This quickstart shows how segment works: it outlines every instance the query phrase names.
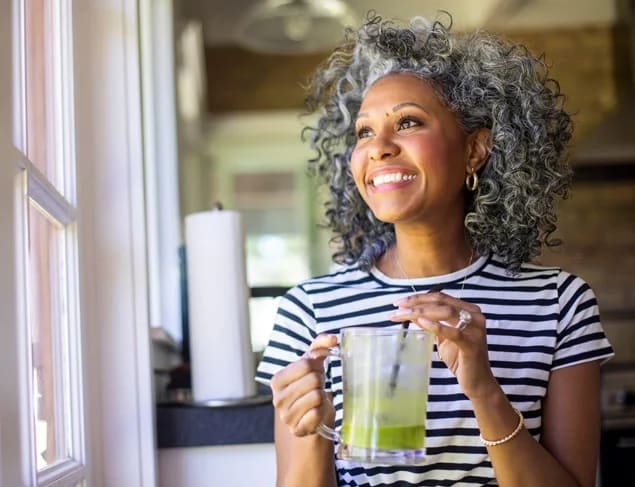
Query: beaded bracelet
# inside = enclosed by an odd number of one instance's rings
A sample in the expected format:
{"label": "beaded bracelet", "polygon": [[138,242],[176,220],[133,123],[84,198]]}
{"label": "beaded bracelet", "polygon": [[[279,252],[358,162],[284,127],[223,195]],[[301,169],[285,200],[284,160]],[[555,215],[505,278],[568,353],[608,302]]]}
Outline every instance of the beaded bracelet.
{"label": "beaded bracelet", "polygon": [[486,440],[482,435],[479,437],[481,442],[487,447],[497,446],[507,442],[514,438],[520,431],[524,425],[524,418],[522,414],[518,409],[514,408],[514,412],[518,415],[519,419],[518,425],[516,427],[510,434],[498,440],[490,441],[492,440]]}

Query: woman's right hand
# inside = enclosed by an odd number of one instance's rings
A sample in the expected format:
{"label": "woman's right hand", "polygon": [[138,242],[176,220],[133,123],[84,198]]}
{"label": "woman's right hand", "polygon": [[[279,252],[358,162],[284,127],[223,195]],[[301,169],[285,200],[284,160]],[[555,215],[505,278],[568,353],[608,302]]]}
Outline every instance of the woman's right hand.
{"label": "woman's right hand", "polygon": [[300,359],[291,363],[274,375],[270,383],[273,394],[272,402],[280,418],[289,428],[294,435],[302,437],[315,433],[317,426],[322,423],[333,427],[335,414],[333,406],[324,389],[324,360],[329,353],[328,348],[335,346],[338,338],[334,335],[323,334],[316,337],[309,349]]}

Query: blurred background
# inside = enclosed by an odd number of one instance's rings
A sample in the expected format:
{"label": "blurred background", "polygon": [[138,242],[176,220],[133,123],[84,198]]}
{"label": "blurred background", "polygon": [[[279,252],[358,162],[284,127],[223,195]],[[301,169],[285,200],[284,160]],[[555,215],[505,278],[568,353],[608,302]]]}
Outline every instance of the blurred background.
{"label": "blurred background", "polygon": [[[632,324],[635,317],[633,276],[635,272],[634,183],[635,154],[632,2],[618,1],[517,0],[375,1],[244,0],[222,1],[184,0],[175,6],[175,88],[177,95],[179,210],[181,216],[210,208],[217,200],[245,215],[248,252],[248,278],[251,286],[288,286],[309,275],[329,270],[328,234],[318,229],[322,209],[319,196],[306,176],[306,161],[311,155],[299,136],[304,81],[341,37],[342,26],[358,22],[372,9],[385,18],[406,19],[417,14],[436,19],[441,9],[451,13],[455,30],[487,29],[523,43],[537,54],[544,53],[553,77],[559,81],[575,124],[571,159],[576,171],[575,189],[560,211],[560,233],[566,245],[543,256],[544,263],[558,264],[588,280],[598,295],[605,323],[621,358],[631,360],[635,344]],[[264,320],[252,326],[256,348],[262,347],[268,333],[272,304],[261,303],[264,308],[252,314]]]}
{"label": "blurred background", "polygon": [[[634,79],[635,41],[634,0],[405,0],[395,1],[379,0],[183,0],[174,3],[170,14],[156,17],[152,51],[156,53],[144,84],[152,89],[155,126],[146,139],[154,139],[154,153],[149,156],[148,175],[150,283],[153,324],[188,349],[186,300],[176,301],[179,275],[175,249],[182,244],[182,225],[186,215],[210,209],[219,202],[226,208],[240,210],[245,222],[247,278],[251,288],[250,321],[252,345],[257,356],[264,348],[272,326],[279,293],[306,277],[330,270],[329,234],[320,228],[323,199],[305,172],[311,152],[300,140],[303,83],[341,38],[344,26],[357,24],[372,10],[386,19],[406,20],[417,14],[433,19],[444,9],[452,15],[454,31],[485,29],[526,45],[535,55],[543,54],[562,90],[576,126],[570,153],[575,176],[572,192],[559,208],[558,234],[565,244],[540,256],[543,264],[557,265],[586,279],[597,294],[604,326],[617,354],[603,369],[602,404],[603,413],[602,462],[603,486],[618,485],[626,474],[635,434],[635,197],[635,88]],[[162,453],[163,476],[180,462]]]}

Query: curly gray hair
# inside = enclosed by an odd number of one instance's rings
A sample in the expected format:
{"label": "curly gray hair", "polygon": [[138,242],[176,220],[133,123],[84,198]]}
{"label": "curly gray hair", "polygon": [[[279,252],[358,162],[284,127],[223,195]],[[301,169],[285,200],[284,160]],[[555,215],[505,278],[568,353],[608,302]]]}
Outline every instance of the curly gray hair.
{"label": "curly gray hair", "polygon": [[527,48],[482,31],[469,34],[450,34],[452,20],[449,13],[447,25],[438,20],[431,22],[419,17],[412,18],[408,27],[401,27],[372,13],[358,30],[348,29],[344,41],[319,67],[308,84],[307,114],[318,114],[317,123],[304,128],[303,135],[317,152],[308,165],[330,189],[330,199],[326,204],[326,223],[333,233],[332,242],[337,245],[332,261],[341,264],[357,264],[366,271],[395,240],[394,225],[377,220],[357,191],[349,166],[350,156],[356,141],[354,122],[365,92],[376,80],[390,73],[403,72],[411,73],[430,82],[441,101],[453,112],[468,133],[483,127],[490,129],[491,150],[487,162],[479,173],[478,191],[466,195],[467,204],[464,224],[474,249],[481,254],[494,253],[500,256],[511,272],[540,254],[542,244],[553,246],[561,242],[551,236],[556,229],[555,201],[566,197],[571,179],[571,171],[568,165],[567,146],[572,134],[572,120],[563,107],[564,99],[557,82],[548,76],[548,67],[543,58],[532,55]]}

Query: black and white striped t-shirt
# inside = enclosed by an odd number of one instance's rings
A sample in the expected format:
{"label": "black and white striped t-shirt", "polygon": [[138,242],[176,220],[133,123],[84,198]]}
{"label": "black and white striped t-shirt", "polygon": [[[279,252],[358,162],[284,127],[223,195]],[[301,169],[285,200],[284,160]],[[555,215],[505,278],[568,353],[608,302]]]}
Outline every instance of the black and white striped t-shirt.
{"label": "black and white striped t-shirt", "polygon": [[[272,333],[257,372],[257,381],[267,384],[276,372],[301,356],[319,333],[337,333],[343,328],[353,326],[400,326],[388,319],[396,299],[412,293],[411,283],[421,293],[440,283],[445,293],[478,305],[487,319],[487,338],[490,362],[493,372],[511,403],[524,414],[526,427],[536,439],[540,438],[542,405],[551,371],[583,362],[609,359],[613,352],[600,324],[598,308],[593,291],[583,280],[557,268],[523,265],[518,274],[508,274],[503,263],[494,256],[480,258],[466,268],[448,275],[410,280],[389,278],[375,268],[370,273],[351,267],[329,275],[310,279],[291,289],[281,300]],[[479,431],[470,402],[463,394],[454,376],[438,358],[435,352],[432,367],[426,425],[426,462],[416,466],[374,466],[336,460],[339,486],[469,486],[496,485],[492,466],[485,447],[479,442]],[[340,361],[332,358],[326,366],[326,387],[333,392],[336,414],[335,428],[340,428],[342,419],[342,378]]]}

